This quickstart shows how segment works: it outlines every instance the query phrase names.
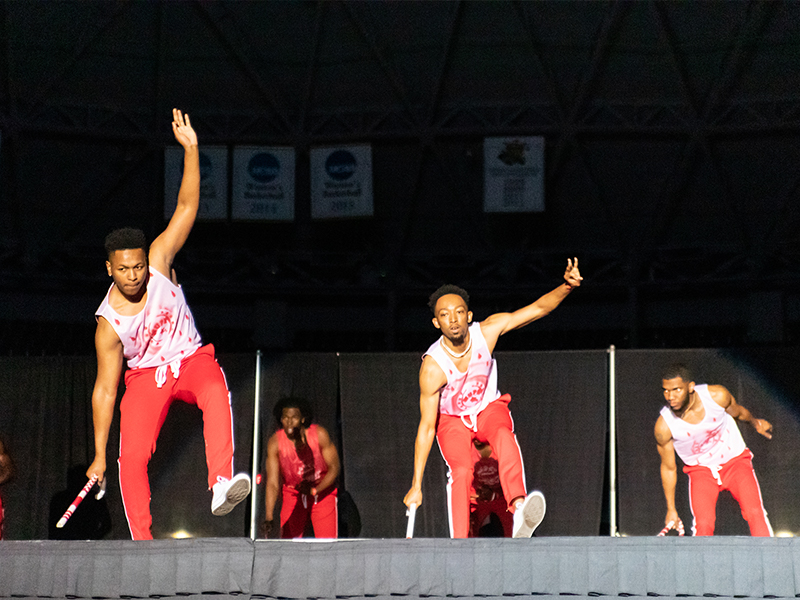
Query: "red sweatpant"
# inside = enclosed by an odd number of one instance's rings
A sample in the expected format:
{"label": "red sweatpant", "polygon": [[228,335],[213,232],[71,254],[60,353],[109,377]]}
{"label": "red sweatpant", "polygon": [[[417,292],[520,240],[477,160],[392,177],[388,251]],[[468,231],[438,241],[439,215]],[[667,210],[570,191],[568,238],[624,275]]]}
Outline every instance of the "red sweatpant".
{"label": "red sweatpant", "polygon": [[513,532],[513,514],[508,510],[508,506],[504,497],[499,495],[491,500],[487,501],[481,500],[474,501],[471,506],[471,518],[470,537],[477,537],[481,527],[485,520],[492,514],[496,514],[503,528],[504,537],[511,537]]}
{"label": "red sweatpant", "polygon": [[288,490],[284,488],[282,495],[281,520],[281,537],[285,539],[292,539],[302,537],[309,519],[313,525],[315,538],[337,539],[338,535],[337,489],[327,490],[315,499],[315,498],[305,494],[299,494],[294,490]]}
{"label": "red sweatpant", "polygon": [[205,345],[181,362],[178,378],[175,379],[170,368],[166,369],[167,378],[162,387],[158,388],[155,381],[155,368],[127,370],[125,377],[126,390],[121,402],[119,474],[123,503],[133,540],[151,539],[150,488],[148,476],[148,464],[155,449],[158,435],[173,401],[178,400],[197,405],[203,413],[204,433],[209,488],[216,482],[218,475],[230,479],[233,475],[233,439],[230,397],[224,375],[214,357],[214,345]]}
{"label": "red sweatpant", "polygon": [[469,532],[470,518],[470,493],[473,477],[474,456],[473,451],[473,438],[489,444],[498,462],[500,479],[506,504],[513,513],[512,501],[526,495],[525,477],[521,453],[513,428],[513,422],[508,406],[511,396],[505,393],[476,416],[477,431],[467,427],[459,417],[440,414],[437,429],[437,440],[443,457],[448,467],[448,508],[451,538],[466,538]]}
{"label": "red sweatpant", "polygon": [[690,504],[694,519],[693,536],[710,536],[714,534],[716,515],[716,503],[721,490],[728,490],[739,504],[743,518],[747,521],[752,536],[772,537],[773,533],[764,508],[759,486],[752,465],[752,454],[748,448],[743,453],[724,464],[719,471],[719,482],[708,467],[700,466],[684,466],[683,470],[689,477]]}

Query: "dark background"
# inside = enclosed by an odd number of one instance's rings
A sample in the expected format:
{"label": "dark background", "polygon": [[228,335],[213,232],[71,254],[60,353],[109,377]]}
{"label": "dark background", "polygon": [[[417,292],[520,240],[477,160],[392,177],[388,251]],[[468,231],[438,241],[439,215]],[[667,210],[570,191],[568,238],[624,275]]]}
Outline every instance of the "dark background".
{"label": "dark background", "polygon": [[[94,312],[108,286],[101,249],[104,234],[117,225],[137,225],[153,237],[163,229],[163,153],[173,142],[169,124],[173,105],[189,112],[202,145],[291,145],[298,155],[295,223],[199,222],[178,260],[177,269],[202,333],[222,351],[422,351],[430,342],[425,298],[444,280],[463,285],[472,293],[478,317],[522,306],[557,284],[568,256],[579,256],[586,286],[536,329],[523,330],[504,343],[507,350],[795,345],[800,335],[798,209],[800,102],[800,5],[795,2],[512,2],[331,2],[0,2],[0,355],[91,354]],[[542,135],[545,139],[545,213],[512,215],[483,214],[482,139],[494,135]],[[310,215],[308,151],[317,144],[368,143],[372,145],[375,215],[370,218],[312,222]]]}

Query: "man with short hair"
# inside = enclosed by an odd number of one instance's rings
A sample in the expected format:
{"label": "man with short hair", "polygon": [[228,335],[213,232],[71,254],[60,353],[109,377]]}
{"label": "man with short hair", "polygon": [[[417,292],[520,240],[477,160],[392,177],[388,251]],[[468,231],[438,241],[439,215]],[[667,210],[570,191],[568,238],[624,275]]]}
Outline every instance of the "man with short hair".
{"label": "man with short hair", "polygon": [[694,519],[693,534],[699,536],[710,536],[714,534],[716,515],[716,504],[720,491],[728,490],[737,502],[753,536],[772,536],[773,532],[763,505],[760,489],[752,465],[752,453],[746,446],[734,419],[750,423],[756,431],[768,439],[772,438],[772,426],[768,421],[753,417],[749,410],[740,405],[723,385],[696,384],[688,368],[679,362],[666,368],[662,374],[662,389],[667,405],[662,408],[655,426],[655,435],[661,462],[660,472],[667,508],[665,523],[667,528],[679,527],[680,520],[675,505],[675,490],[677,479],[676,452],[684,464],[683,470],[689,477],[690,504]]}
{"label": "man with short hair", "polygon": [[150,489],[147,468],[170,405],[176,399],[197,405],[203,413],[208,482],[213,494],[211,509],[214,515],[226,514],[250,493],[250,480],[246,474],[233,475],[233,436],[230,397],[224,375],[215,359],[213,345],[203,345],[173,268],[174,257],[184,244],[193,226],[199,206],[200,174],[197,138],[188,116],[174,108],[172,125],[174,136],[184,149],[184,169],[175,211],[166,229],[148,246],[143,231],[128,228],[114,231],[106,237],[107,271],[113,282],[96,314],[97,324],[95,339],[97,358],[97,375],[92,397],[95,446],[95,457],[86,474],[102,482],[106,469],[106,448],[124,358],[128,365],[125,380],[126,391],[121,401],[119,476],[123,502],[133,540],[151,539]]}
{"label": "man with short hair", "polygon": [[340,462],[337,450],[325,428],[312,423],[313,413],[305,399],[292,397],[279,400],[272,412],[280,428],[269,438],[267,448],[264,534],[268,536],[273,525],[275,504],[281,491],[282,503],[280,515],[281,538],[289,539],[302,537],[307,524],[311,521],[315,538],[338,538],[337,488],[335,484],[340,471]]}
{"label": "man with short hair", "polygon": [[414,473],[411,488],[404,498],[405,506],[422,505],[421,487],[426,462],[435,436],[448,467],[448,507],[451,538],[466,538],[469,532],[470,518],[470,490],[473,477],[473,440],[488,443],[497,458],[502,489],[508,510],[514,514],[513,537],[530,537],[545,515],[545,498],[538,490],[527,496],[522,459],[508,406],[510,395],[501,395],[497,388],[497,372],[493,352],[499,336],[544,317],[557,307],[582,280],[577,258],[568,260],[563,284],[531,304],[512,313],[496,313],[482,322],[473,324],[467,291],[452,285],[444,285],[431,295],[429,305],[433,312],[433,325],[443,333],[424,355],[419,377],[421,416],[415,443]]}

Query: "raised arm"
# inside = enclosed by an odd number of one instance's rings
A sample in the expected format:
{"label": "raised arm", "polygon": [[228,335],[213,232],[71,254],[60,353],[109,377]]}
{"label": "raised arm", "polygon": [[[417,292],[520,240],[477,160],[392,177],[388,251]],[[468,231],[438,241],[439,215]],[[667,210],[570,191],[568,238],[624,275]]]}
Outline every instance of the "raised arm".
{"label": "raised arm", "polygon": [[671,432],[664,419],[660,416],[656,422],[655,431],[657,446],[661,461],[660,472],[667,510],[664,522],[666,526],[671,522],[676,525],[679,519],[675,504],[675,492],[677,481],[677,468],[673,440]]}
{"label": "raised arm", "polygon": [[735,419],[748,423],[753,426],[758,433],[769,439],[772,439],[772,425],[764,419],[755,418],[748,409],[738,403],[726,387],[719,385],[709,385],[708,390],[714,400],[721,406]]}
{"label": "raised arm", "polygon": [[318,441],[322,455],[327,467],[327,473],[310,491],[312,496],[316,496],[333,485],[336,481],[340,472],[340,462],[338,453],[336,447],[331,440],[327,430],[318,425]]}
{"label": "raised arm", "polygon": [[264,536],[268,537],[274,521],[274,510],[280,489],[280,474],[279,447],[277,434],[273,434],[270,438],[267,445],[266,474],[265,507],[265,526]]}
{"label": "raised arm", "polygon": [[183,246],[194,224],[199,207],[200,189],[200,179],[199,156],[197,136],[190,123],[189,116],[174,108],[172,125],[174,136],[185,150],[183,175],[175,210],[166,229],[151,243],[149,255],[150,264],[165,276],[170,277],[174,257]]}
{"label": "raised arm", "polygon": [[415,443],[414,472],[411,488],[404,498],[403,503],[407,506],[414,504],[421,507],[422,501],[421,487],[426,464],[435,435],[436,423],[439,410],[439,391],[446,383],[446,377],[444,373],[432,357],[425,356],[419,375],[420,395],[420,408],[421,416]]}
{"label": "raised arm", "polygon": [[106,468],[106,449],[111,422],[113,418],[114,409],[123,362],[123,349],[119,338],[111,326],[104,318],[99,317],[95,338],[95,342],[97,357],[97,374],[92,396],[92,401],[95,451],[95,457],[87,472],[87,477],[98,476],[98,483],[103,481]]}
{"label": "raised arm", "polygon": [[481,331],[486,341],[490,351],[493,351],[498,338],[505,333],[522,327],[549,314],[565,299],[574,288],[580,286],[582,279],[578,266],[578,257],[568,260],[564,278],[565,282],[555,289],[541,297],[531,304],[511,313],[499,313],[489,316],[485,321],[481,322]]}

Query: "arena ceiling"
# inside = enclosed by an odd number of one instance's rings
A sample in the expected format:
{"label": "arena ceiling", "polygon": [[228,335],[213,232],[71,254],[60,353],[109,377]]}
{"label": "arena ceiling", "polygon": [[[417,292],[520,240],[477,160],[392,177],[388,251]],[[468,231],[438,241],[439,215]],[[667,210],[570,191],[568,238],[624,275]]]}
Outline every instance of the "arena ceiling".
{"label": "arena ceiling", "polygon": [[[794,343],[800,332],[800,205],[800,4],[795,2],[345,2],[204,2],[0,2],[0,308],[0,352],[48,352],[53,325],[84,335],[107,284],[100,247],[107,229],[133,223],[156,235],[162,228],[164,147],[172,144],[169,122],[173,105],[188,111],[203,145],[290,145],[298,151],[295,223],[199,222],[177,266],[193,305],[232,351],[257,346],[291,349],[420,349],[431,335],[424,306],[427,293],[446,280],[468,287],[481,314],[515,308],[557,284],[567,256],[579,256],[586,285],[534,335],[520,337],[519,347],[578,347]],[[512,216],[483,213],[482,143],[485,136],[542,134],[546,142],[545,212]],[[316,145],[358,142],[372,144],[375,216],[324,222],[310,219],[307,152]]]}

